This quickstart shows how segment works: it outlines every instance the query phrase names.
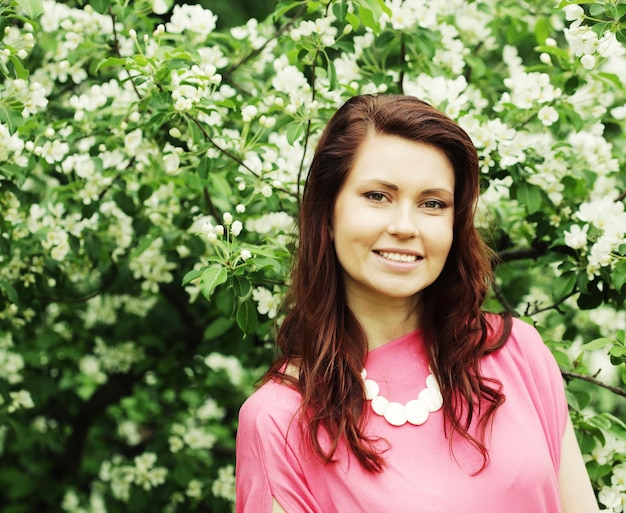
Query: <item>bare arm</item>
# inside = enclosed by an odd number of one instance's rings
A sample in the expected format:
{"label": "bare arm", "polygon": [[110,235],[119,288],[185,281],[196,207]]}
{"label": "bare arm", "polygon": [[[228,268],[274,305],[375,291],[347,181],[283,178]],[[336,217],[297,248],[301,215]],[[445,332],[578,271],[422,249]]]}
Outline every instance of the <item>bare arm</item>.
{"label": "bare arm", "polygon": [[273,499],[272,509],[272,513],[286,513],[286,511],[280,506],[276,500],[277,499]]}
{"label": "bare arm", "polygon": [[578,445],[574,430],[570,419],[568,419],[567,425],[562,442],[562,450],[559,477],[561,501],[562,500],[563,513],[598,513],[599,509],[597,503],[579,446]]}

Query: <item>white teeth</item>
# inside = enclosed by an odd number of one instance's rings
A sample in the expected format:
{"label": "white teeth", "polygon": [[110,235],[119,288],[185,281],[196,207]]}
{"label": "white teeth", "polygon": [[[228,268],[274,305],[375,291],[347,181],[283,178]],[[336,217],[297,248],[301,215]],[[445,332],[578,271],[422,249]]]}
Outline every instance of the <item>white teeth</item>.
{"label": "white teeth", "polygon": [[398,262],[412,262],[416,261],[418,257],[415,255],[400,253],[381,251],[378,253],[383,257],[390,260]]}

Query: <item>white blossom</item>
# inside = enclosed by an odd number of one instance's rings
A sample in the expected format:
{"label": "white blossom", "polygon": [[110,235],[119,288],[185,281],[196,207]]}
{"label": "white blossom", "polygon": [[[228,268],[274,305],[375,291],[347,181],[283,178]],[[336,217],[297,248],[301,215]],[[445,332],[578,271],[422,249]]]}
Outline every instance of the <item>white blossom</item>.
{"label": "white blossom", "polygon": [[236,237],[239,236],[242,230],[243,226],[242,222],[238,220],[237,220],[232,223],[232,225],[230,229],[231,234]]}
{"label": "white blossom", "polygon": [[200,498],[202,495],[202,489],[203,487],[202,482],[196,479],[192,479],[188,484],[185,492],[188,497],[195,498]]}
{"label": "white blossom", "polygon": [[266,315],[270,318],[275,318],[282,299],[281,295],[273,292],[264,287],[256,287],[252,292],[252,299],[257,302],[257,309],[260,314]]}
{"label": "white blossom", "polygon": [[560,119],[558,113],[554,107],[550,106],[543,106],[538,113],[538,117],[542,124],[546,126],[550,126]]}
{"label": "white blossom", "polygon": [[248,123],[252,121],[256,115],[258,111],[257,107],[252,105],[248,105],[242,108],[242,119],[244,123]]}
{"label": "white blossom", "polygon": [[588,54],[583,56],[582,56],[580,60],[584,68],[589,69],[589,70],[594,68],[596,64],[596,57],[593,55]]}
{"label": "white blossom", "polygon": [[174,33],[182,33],[188,30],[199,34],[205,36],[211,33],[216,27],[217,16],[212,13],[209,9],[205,9],[200,5],[176,4],[173,9],[170,20],[166,25],[167,32]]}
{"label": "white blossom", "polygon": [[279,58],[275,61],[274,66],[276,74],[272,79],[272,86],[276,91],[288,94],[293,93],[299,93],[302,91],[308,91],[310,87],[306,78],[302,72],[295,66],[291,65],[285,65],[285,61]]}
{"label": "white blossom", "polygon": [[234,504],[235,498],[235,473],[233,465],[227,465],[218,470],[218,478],[213,482],[211,491],[215,496],[224,498]]}
{"label": "white blossom", "polygon": [[212,352],[205,358],[204,363],[210,368],[215,371],[224,370],[233,384],[238,386],[242,383],[243,377],[243,369],[238,359],[233,356],[229,356],[221,354],[222,353]]}
{"label": "white blossom", "polygon": [[582,228],[578,225],[573,225],[569,230],[564,231],[565,244],[573,249],[579,250],[585,248],[587,245],[587,234],[589,225],[584,225]]}
{"label": "white blossom", "polygon": [[30,392],[26,390],[20,390],[18,391],[13,391],[9,392],[9,397],[11,402],[7,408],[8,413],[12,413],[20,409],[32,409],[35,405],[32,399]]}
{"label": "white blossom", "polygon": [[576,4],[571,4],[564,7],[565,17],[567,21],[573,21],[581,19],[584,15],[584,11],[580,5]]}

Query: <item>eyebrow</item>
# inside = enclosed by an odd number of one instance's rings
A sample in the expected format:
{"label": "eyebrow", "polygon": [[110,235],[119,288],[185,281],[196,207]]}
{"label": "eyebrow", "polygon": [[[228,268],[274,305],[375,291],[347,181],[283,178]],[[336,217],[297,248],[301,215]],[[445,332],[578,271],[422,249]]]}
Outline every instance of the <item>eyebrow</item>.
{"label": "eyebrow", "polygon": [[[367,180],[361,183],[368,186],[374,185],[383,187],[394,191],[398,191],[399,187],[392,183],[383,180],[373,179],[371,180]],[[429,188],[421,192],[421,195],[435,194],[439,194],[444,193],[454,197],[454,193],[446,188]]]}

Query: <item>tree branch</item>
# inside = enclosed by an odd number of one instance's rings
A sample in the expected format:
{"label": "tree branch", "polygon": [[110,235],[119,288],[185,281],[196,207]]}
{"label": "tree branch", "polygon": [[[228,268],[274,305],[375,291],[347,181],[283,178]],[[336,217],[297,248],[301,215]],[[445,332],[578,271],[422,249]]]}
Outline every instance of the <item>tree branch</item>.
{"label": "tree branch", "polygon": [[529,303],[525,314],[531,317],[537,314],[554,309],[561,313],[563,313],[559,309],[560,305],[564,303],[568,299],[573,296],[579,293],[577,286],[572,291],[556,302],[554,304],[540,308],[536,307],[533,311],[529,311],[530,305]]}
{"label": "tree branch", "polygon": [[527,259],[536,259],[545,252],[531,246],[530,248],[523,248],[507,249],[503,250],[497,254],[496,260],[503,262],[507,262],[511,261]]}
{"label": "tree branch", "polygon": [[519,314],[504,295],[499,285],[495,281],[491,283],[491,287],[494,293],[496,298],[501,304],[505,309],[508,312],[514,317],[519,317]]}
{"label": "tree branch", "polygon": [[292,26],[293,26],[298,19],[301,18],[306,11],[306,5],[299,10],[297,14],[284,25],[277,30],[273,36],[267,40],[258,48],[251,52],[240,60],[239,62],[233,65],[229,71],[229,74],[236,70],[244,64],[258,55],[274,40],[276,40],[287,30]]}
{"label": "tree branch", "polygon": [[586,375],[578,373],[566,371],[561,371],[562,376],[566,379],[579,379],[593,384],[600,387],[608,390],[619,396],[626,398],[626,390],[612,385],[607,384],[591,376]]}
{"label": "tree branch", "polygon": [[[116,18],[111,6],[109,6],[108,11],[111,18],[112,27],[113,33],[113,50],[117,57],[121,57],[121,54],[119,46],[119,41],[116,28]],[[136,94],[138,99],[141,101],[142,97],[137,87],[129,70],[125,70],[130,82],[132,87]]]}

